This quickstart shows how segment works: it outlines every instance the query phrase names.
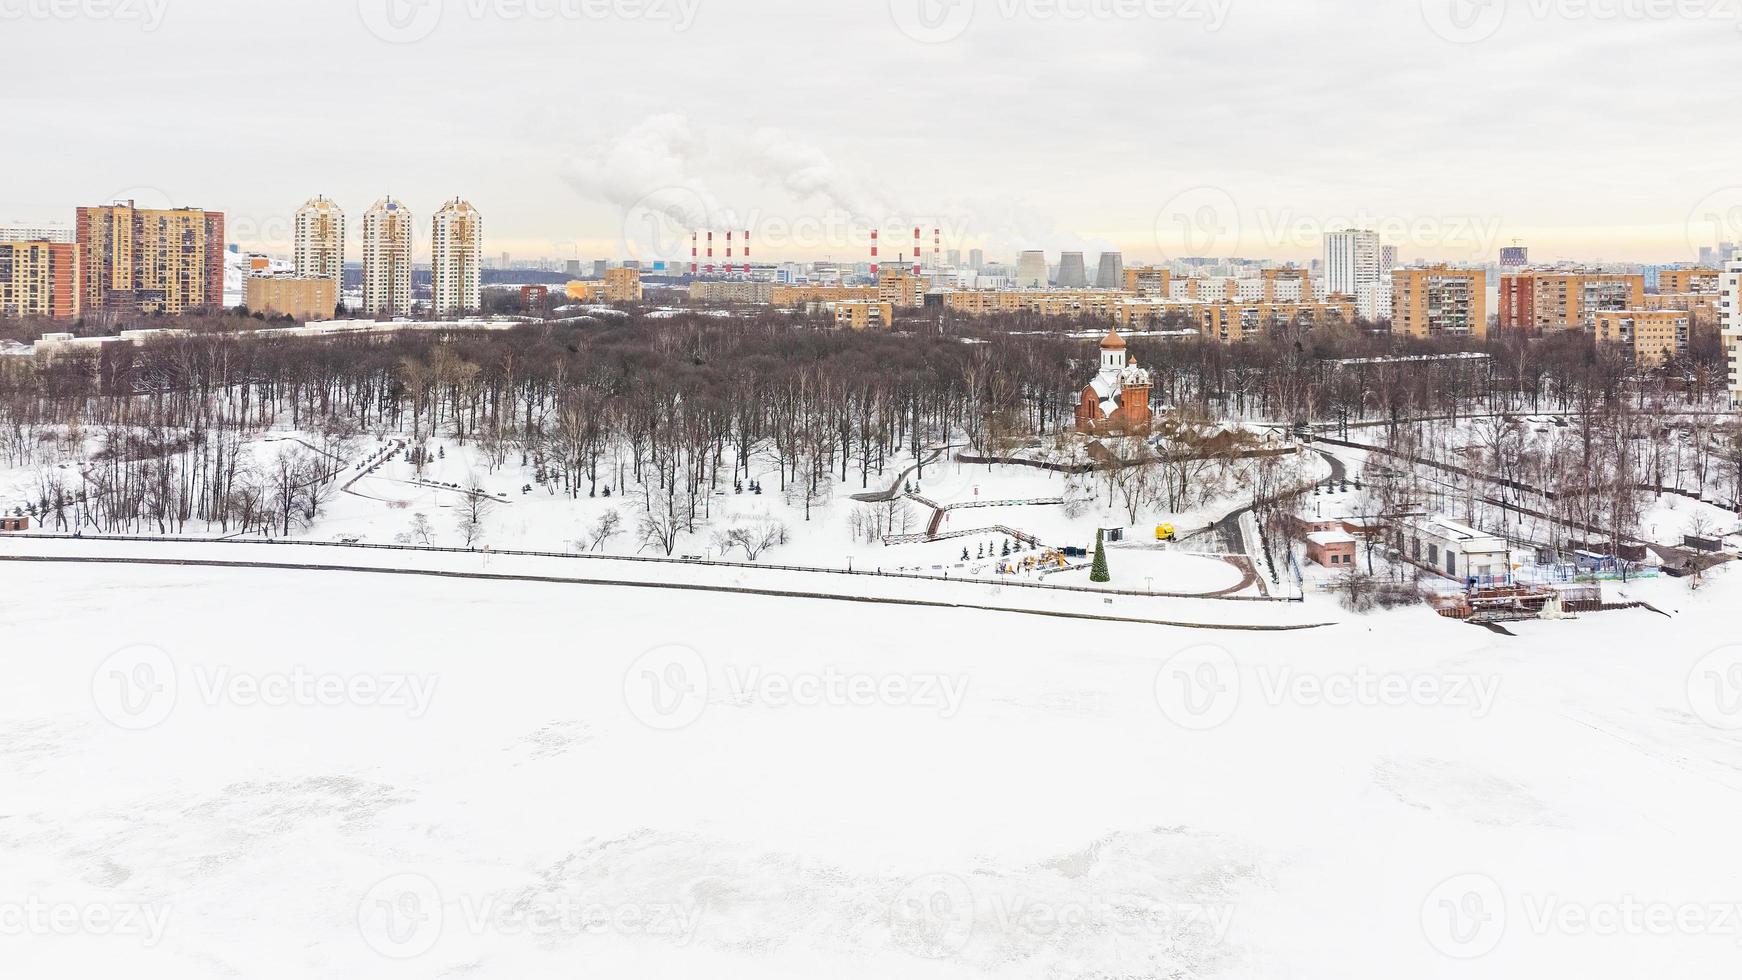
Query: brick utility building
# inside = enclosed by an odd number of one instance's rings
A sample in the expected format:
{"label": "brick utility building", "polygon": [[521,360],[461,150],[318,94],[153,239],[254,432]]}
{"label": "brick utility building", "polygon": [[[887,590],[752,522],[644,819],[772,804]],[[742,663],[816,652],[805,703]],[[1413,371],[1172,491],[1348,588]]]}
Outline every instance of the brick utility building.
{"label": "brick utility building", "polygon": [[84,310],[177,314],[223,306],[225,215],[192,208],[167,210],[135,208],[133,200],[124,204],[77,208],[76,233],[81,279],[80,302]]}
{"label": "brick utility building", "polygon": [[78,270],[78,250],[75,244],[47,241],[0,242],[0,316],[45,316],[60,319],[76,319],[81,309]]}
{"label": "brick utility building", "polygon": [[1086,434],[1132,433],[1147,430],[1152,421],[1150,398],[1152,382],[1149,372],[1128,359],[1126,343],[1115,327],[1100,343],[1100,368],[1096,376],[1082,391],[1076,413],[1076,430]]}
{"label": "brick utility building", "polygon": [[1310,531],[1304,535],[1308,559],[1324,567],[1341,570],[1353,569],[1356,558],[1356,537],[1339,527]]}
{"label": "brick utility building", "polygon": [[251,276],[245,282],[245,303],[249,310],[271,316],[287,315],[301,321],[326,320],[335,316],[337,305],[337,283],[330,278],[307,276]]}

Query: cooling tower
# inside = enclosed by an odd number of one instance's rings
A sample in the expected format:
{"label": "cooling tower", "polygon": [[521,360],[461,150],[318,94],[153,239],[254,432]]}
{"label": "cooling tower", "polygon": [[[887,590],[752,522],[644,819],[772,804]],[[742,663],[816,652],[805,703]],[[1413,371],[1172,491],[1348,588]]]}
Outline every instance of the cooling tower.
{"label": "cooling tower", "polygon": [[1122,253],[1114,252],[1109,253],[1105,252],[1100,254],[1098,270],[1095,285],[1100,288],[1117,289],[1123,289],[1123,262]]}
{"label": "cooling tower", "polygon": [[1086,288],[1088,284],[1083,252],[1063,252],[1058,274],[1058,285],[1063,288]]}

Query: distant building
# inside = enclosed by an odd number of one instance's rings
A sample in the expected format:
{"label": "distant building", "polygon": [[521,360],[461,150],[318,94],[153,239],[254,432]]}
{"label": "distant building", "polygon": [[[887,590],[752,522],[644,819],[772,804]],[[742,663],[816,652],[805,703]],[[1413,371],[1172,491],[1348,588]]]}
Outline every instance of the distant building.
{"label": "distant building", "polygon": [[1088,434],[1140,432],[1147,429],[1152,420],[1150,397],[1152,382],[1150,374],[1128,358],[1126,343],[1115,327],[1100,343],[1100,370],[1081,393],[1075,419],[1077,431]]}
{"label": "distant building", "polygon": [[1063,252],[1061,256],[1057,285],[1061,288],[1086,288],[1088,284],[1084,254],[1080,252]]}
{"label": "distant building", "polygon": [[982,271],[986,264],[983,250],[979,249],[971,249],[969,252],[969,267],[978,272]]}
{"label": "distant building", "polygon": [[1122,252],[1104,252],[1099,255],[1097,272],[1094,284],[1097,288],[1120,289],[1124,285],[1124,269]]}
{"label": "distant building", "polygon": [[1148,296],[1165,298],[1171,295],[1171,272],[1167,267],[1145,266],[1138,266],[1122,270],[1122,288],[1125,292]]}
{"label": "distant building", "polygon": [[1742,409],[1742,262],[1731,262],[1725,266],[1722,281],[1721,328],[1729,360],[1729,384],[1733,405]]}
{"label": "distant building", "polygon": [[1354,296],[1358,317],[1373,323],[1392,320],[1393,314],[1394,287],[1392,278],[1388,276],[1384,279],[1362,285]]}
{"label": "distant building", "polygon": [[1457,336],[1480,338],[1487,336],[1486,275],[1485,270],[1454,268],[1443,266],[1394,270],[1393,275],[1392,332],[1418,337]]}
{"label": "distant building", "polygon": [[595,260],[593,263],[593,278],[602,280],[604,277],[609,265],[608,260]]}
{"label": "distant building", "polygon": [[607,270],[603,278],[604,284],[604,296],[607,302],[616,303],[631,303],[640,302],[644,295],[640,269],[631,267],[623,267]]}
{"label": "distant building", "polygon": [[1686,354],[1690,337],[1691,317],[1687,312],[1673,310],[1626,310],[1595,313],[1592,331],[1597,343],[1621,348],[1638,368],[1647,369],[1659,367],[1676,357]]}
{"label": "distant building", "polygon": [[224,294],[224,214],[192,208],[167,210],[139,209],[130,200],[125,204],[78,208],[76,233],[81,281],[80,303],[82,310],[173,314],[221,308]]}
{"label": "distant building", "polygon": [[330,278],[311,276],[252,276],[245,280],[246,295],[244,301],[249,310],[271,316],[287,315],[304,322],[330,319],[334,317],[337,305],[338,283]]}
{"label": "distant building", "polygon": [[[1326,293],[1356,296],[1361,286],[1381,279],[1382,250],[1378,234],[1372,231],[1353,229],[1326,233],[1324,238]],[[1395,249],[1391,259],[1395,263]]]}
{"label": "distant building", "polygon": [[1044,251],[1023,251],[1019,258],[1015,278],[1018,288],[1044,288],[1050,283]]}
{"label": "distant building", "polygon": [[1598,312],[1640,309],[1644,306],[1645,286],[1643,274],[1535,271],[1501,275],[1499,322],[1500,328],[1552,332],[1571,329],[1588,329]]}
{"label": "distant building", "polygon": [[293,259],[296,275],[303,277],[320,277],[340,284],[343,279],[346,220],[344,212],[333,202],[318,195],[299,208],[294,217],[293,238]]}
{"label": "distant building", "polygon": [[411,286],[413,231],[411,210],[388,196],[375,203],[364,216],[363,241],[363,312],[368,315],[388,317],[408,315],[412,311]]}
{"label": "distant building", "polygon": [[437,317],[480,309],[480,290],[483,249],[482,217],[470,203],[457,197],[443,205],[432,220],[431,265],[432,309]]}
{"label": "distant building", "polygon": [[877,278],[876,299],[881,302],[889,303],[899,308],[914,308],[921,306],[921,296],[924,283],[920,277],[912,274],[905,265],[886,265],[881,267]]}
{"label": "distant building", "polygon": [[887,330],[893,327],[895,305],[889,302],[867,301],[845,301],[831,304],[835,326],[839,329],[863,330],[870,329]]}
{"label": "distant building", "polygon": [[1721,288],[1722,273],[1716,268],[1685,268],[1683,269],[1663,269],[1658,272],[1657,290],[1661,293],[1718,293]]}
{"label": "distant building", "polygon": [[733,280],[709,280],[692,282],[688,291],[691,302],[706,303],[753,304],[765,305],[772,302],[775,284],[768,282]]}
{"label": "distant building", "polygon": [[72,244],[76,242],[76,228],[60,224],[37,224],[9,223],[0,225],[0,242],[41,241],[65,244]]}
{"label": "distant building", "polygon": [[1502,268],[1523,268],[1529,266],[1529,247],[1516,245],[1501,248],[1499,263]]}
{"label": "distant building", "polygon": [[35,241],[0,241],[0,316],[45,316],[60,319],[76,319],[81,308],[78,248],[73,242]]}

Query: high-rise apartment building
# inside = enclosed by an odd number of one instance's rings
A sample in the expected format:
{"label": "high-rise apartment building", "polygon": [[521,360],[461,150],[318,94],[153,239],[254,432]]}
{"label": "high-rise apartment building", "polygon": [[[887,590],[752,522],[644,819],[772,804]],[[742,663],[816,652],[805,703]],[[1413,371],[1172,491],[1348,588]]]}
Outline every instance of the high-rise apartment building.
{"label": "high-rise apartment building", "polygon": [[1016,273],[1016,286],[1020,288],[1045,288],[1050,281],[1044,252],[1037,250],[1023,251],[1019,257]]}
{"label": "high-rise apartment building", "polygon": [[75,319],[80,311],[78,264],[78,248],[72,242],[32,241],[0,241],[0,316],[45,316],[60,319]]}
{"label": "high-rise apartment building", "polygon": [[192,208],[162,210],[136,208],[130,200],[124,204],[77,208],[76,235],[80,276],[80,303],[82,310],[174,314],[222,307],[224,295],[224,214]]}
{"label": "high-rise apartment building", "polygon": [[1524,329],[1536,331],[1556,331],[1572,329],[1589,329],[1597,313],[1641,309],[1644,305],[1644,274],[1536,271],[1502,275],[1499,293],[1499,326],[1504,329]]}
{"label": "high-rise apartment building", "polygon": [[603,294],[606,301],[613,303],[633,303],[640,302],[644,295],[640,269],[625,266],[620,268],[607,270],[603,280]]}
{"label": "high-rise apartment building", "polygon": [[1714,293],[1719,291],[1722,272],[1713,268],[1684,268],[1680,269],[1664,269],[1658,272],[1657,292],[1665,294],[1680,293]]}
{"label": "high-rise apartment building", "polygon": [[971,249],[969,252],[969,267],[978,272],[982,271],[985,267],[985,258],[983,249]]}
{"label": "high-rise apartment building", "polygon": [[1392,323],[1394,332],[1417,337],[1450,336],[1485,337],[1487,332],[1486,287],[1486,270],[1454,268],[1442,266],[1402,269],[1393,271]]}
{"label": "high-rise apartment building", "polygon": [[318,195],[298,209],[294,217],[293,238],[293,262],[297,277],[327,279],[337,284],[343,281],[345,234],[345,214],[334,202]]}
{"label": "high-rise apartment building", "polygon": [[1592,334],[1597,343],[1621,349],[1638,368],[1647,369],[1659,367],[1674,358],[1685,355],[1690,341],[1691,319],[1687,312],[1676,310],[1600,311],[1593,316]]}
{"label": "high-rise apartment building", "polygon": [[[1326,233],[1324,237],[1326,294],[1356,295],[1362,285],[1379,281],[1382,275],[1382,250],[1378,234],[1372,231],[1354,229]],[[1391,261],[1395,263],[1396,253],[1394,248],[1391,253]]]}
{"label": "high-rise apartment building", "polygon": [[1722,278],[1722,296],[1720,312],[1720,323],[1729,363],[1729,387],[1734,408],[1742,408],[1742,261],[1733,261],[1725,266]]}
{"label": "high-rise apartment building", "polygon": [[1168,267],[1137,266],[1123,270],[1121,286],[1123,291],[1153,298],[1166,298],[1170,296],[1172,280],[1171,271]]}
{"label": "high-rise apartment building", "polygon": [[438,211],[432,222],[431,267],[432,304],[434,313],[439,316],[462,312],[474,312],[480,308],[480,292],[483,236],[481,216],[471,204],[456,197]]}
{"label": "high-rise apartment building", "polygon": [[364,216],[363,239],[363,311],[370,316],[407,316],[412,310],[411,278],[413,237],[412,214],[404,205],[389,196],[375,203]]}

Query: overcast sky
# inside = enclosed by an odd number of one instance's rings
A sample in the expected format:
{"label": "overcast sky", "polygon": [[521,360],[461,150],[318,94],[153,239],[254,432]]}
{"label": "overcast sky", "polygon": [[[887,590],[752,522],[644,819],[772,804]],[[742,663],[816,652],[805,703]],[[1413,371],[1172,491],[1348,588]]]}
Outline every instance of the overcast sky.
{"label": "overcast sky", "polygon": [[1484,259],[1517,237],[1539,258],[1689,260],[1698,244],[1742,236],[1734,79],[1742,48],[1735,0],[1047,0],[0,0],[0,63],[8,67],[0,220],[71,220],[72,208],[117,197],[226,211],[235,242],[285,253],[290,213],[314,193],[337,199],[360,231],[362,211],[389,192],[424,219],[446,198],[461,194],[481,210],[492,255],[687,258],[689,227],[733,227],[752,229],[754,258],[861,258],[871,226],[884,228],[885,254],[909,250],[914,224],[943,230],[944,245],[1009,257],[1019,248],[1124,250],[1129,261],[1184,253],[1310,259],[1325,227],[1378,226],[1406,258]]}

